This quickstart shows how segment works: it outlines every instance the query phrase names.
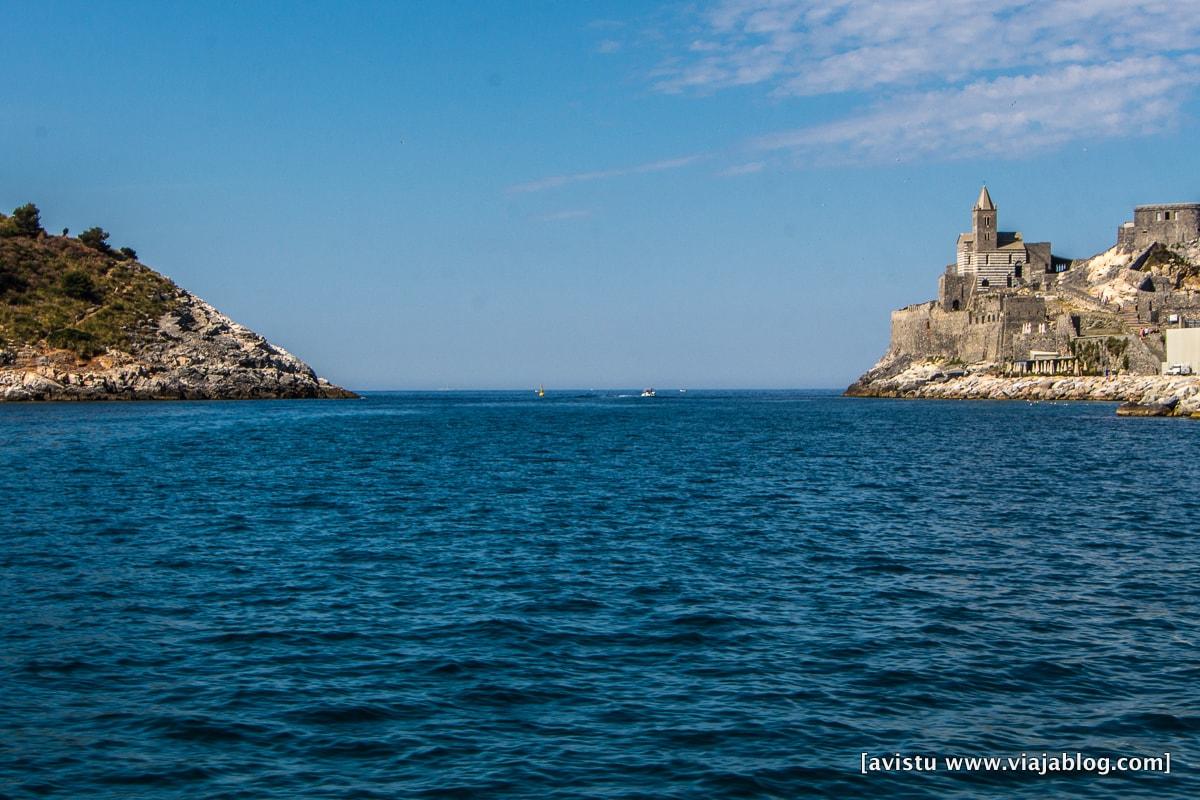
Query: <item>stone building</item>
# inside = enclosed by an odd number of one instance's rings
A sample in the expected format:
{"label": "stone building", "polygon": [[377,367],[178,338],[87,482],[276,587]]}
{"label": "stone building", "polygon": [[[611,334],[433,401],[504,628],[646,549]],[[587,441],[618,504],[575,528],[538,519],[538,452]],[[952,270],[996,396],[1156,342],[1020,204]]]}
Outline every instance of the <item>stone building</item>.
{"label": "stone building", "polygon": [[1020,232],[999,231],[997,209],[986,187],[982,188],[972,211],[972,230],[957,237],[957,260],[947,267],[939,282],[939,301],[929,305],[924,316],[913,307],[893,314],[893,341],[913,353],[941,352],[966,363],[995,362],[1007,364],[1009,370],[1054,373],[1073,370],[1070,321],[1051,309],[1043,293],[1051,284],[1055,273],[1069,262],[1052,256],[1049,242],[1027,243]]}
{"label": "stone building", "polygon": [[1111,370],[1150,375],[1159,372],[1166,353],[1160,327],[1169,325],[1172,331],[1200,325],[1200,204],[1137,205],[1133,221],[1120,226],[1117,242],[1125,252],[1107,252],[1078,263],[1051,255],[1050,243],[1026,243],[1020,233],[998,231],[996,207],[985,186],[972,209],[972,230],[957,237],[956,262],[947,265],[940,279],[938,299],[893,311],[890,359],[923,359],[952,366],[983,365],[1004,374],[1104,374]]}
{"label": "stone building", "polygon": [[1190,242],[1200,238],[1200,203],[1172,203],[1166,204],[1138,205],[1134,208],[1134,221],[1123,223],[1117,230],[1117,245],[1130,250],[1140,250],[1156,243],[1168,246]]}
{"label": "stone building", "polygon": [[1007,232],[998,230],[998,212],[985,185],[972,210],[972,231],[959,235],[957,243],[957,257],[954,274],[968,279],[961,282],[978,291],[1012,288],[1022,281],[1040,283],[1042,275],[1054,271],[1050,242],[1027,243],[1020,232]]}

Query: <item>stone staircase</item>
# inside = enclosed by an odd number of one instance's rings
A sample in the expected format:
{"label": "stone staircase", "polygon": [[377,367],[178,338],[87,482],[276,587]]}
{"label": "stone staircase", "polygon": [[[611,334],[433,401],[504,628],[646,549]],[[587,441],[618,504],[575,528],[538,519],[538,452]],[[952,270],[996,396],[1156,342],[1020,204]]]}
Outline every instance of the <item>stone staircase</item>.
{"label": "stone staircase", "polygon": [[1130,333],[1132,338],[1146,348],[1156,362],[1162,362],[1165,358],[1165,347],[1162,333],[1148,333],[1145,337],[1140,336],[1142,329],[1157,328],[1155,324],[1146,320],[1140,320],[1135,309],[1126,309],[1117,313]]}
{"label": "stone staircase", "polygon": [[1142,329],[1147,328],[1156,327],[1151,322],[1139,319],[1138,312],[1134,309],[1126,309],[1118,312],[1118,315],[1132,334],[1139,335]]}
{"label": "stone staircase", "polygon": [[1103,302],[1098,298],[1074,287],[1060,285],[1057,290],[1064,296],[1074,300],[1076,304],[1090,310],[1115,316],[1119,318],[1123,326],[1128,332],[1135,343],[1134,347],[1144,351],[1143,361],[1147,356],[1152,362],[1161,362],[1165,357],[1165,349],[1161,334],[1150,334],[1144,337],[1140,336],[1142,329],[1158,327],[1153,323],[1139,317],[1136,308],[1127,308],[1117,311],[1114,304]]}

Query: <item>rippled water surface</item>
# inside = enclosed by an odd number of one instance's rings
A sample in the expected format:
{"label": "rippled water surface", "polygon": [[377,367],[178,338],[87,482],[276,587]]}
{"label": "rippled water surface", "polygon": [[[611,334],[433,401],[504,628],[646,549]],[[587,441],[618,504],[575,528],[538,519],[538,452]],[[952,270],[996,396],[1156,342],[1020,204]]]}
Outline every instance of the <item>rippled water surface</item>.
{"label": "rippled water surface", "polygon": [[[363,401],[0,406],[0,475],[5,519],[0,552],[0,796],[94,798],[291,797],[672,798],[771,797],[1200,797],[1194,764],[1200,735],[1200,557],[1196,471],[1200,425],[1186,421],[1117,419],[1106,404],[957,403],[847,400],[828,393],[691,393],[647,399],[609,393],[372,395]],[[1015,754],[1047,751],[1174,755],[1171,776],[858,774],[860,753]]]}

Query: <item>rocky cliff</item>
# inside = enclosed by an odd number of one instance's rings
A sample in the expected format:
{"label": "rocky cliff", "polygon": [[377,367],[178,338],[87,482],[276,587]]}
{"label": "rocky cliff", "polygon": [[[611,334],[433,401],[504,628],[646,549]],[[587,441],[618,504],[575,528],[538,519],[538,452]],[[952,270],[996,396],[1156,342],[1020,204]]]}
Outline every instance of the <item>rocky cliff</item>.
{"label": "rocky cliff", "polygon": [[14,217],[0,216],[0,400],[21,400],[348,398],[356,395],[319,377],[303,361],[233,320],[139,262],[131,249],[114,250],[107,245],[107,234],[76,237],[46,235],[35,222],[17,229]]}

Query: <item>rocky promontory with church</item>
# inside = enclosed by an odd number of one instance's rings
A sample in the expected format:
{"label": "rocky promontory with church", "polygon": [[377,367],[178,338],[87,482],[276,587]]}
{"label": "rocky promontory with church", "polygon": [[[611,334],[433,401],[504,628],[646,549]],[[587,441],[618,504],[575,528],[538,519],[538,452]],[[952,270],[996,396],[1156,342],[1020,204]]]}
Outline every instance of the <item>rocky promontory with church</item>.
{"label": "rocky promontory with church", "polygon": [[845,392],[851,396],[963,399],[1092,400],[1124,401],[1121,413],[1141,415],[1192,415],[1200,409],[1200,290],[1200,202],[1138,205],[1131,221],[1119,225],[1113,247],[1088,259],[1071,260],[1053,254],[1050,242],[1028,242],[1021,232],[999,231],[999,210],[984,186],[971,212],[971,231],[958,236],[955,260],[940,277],[938,299],[892,312],[890,345],[884,356]]}

